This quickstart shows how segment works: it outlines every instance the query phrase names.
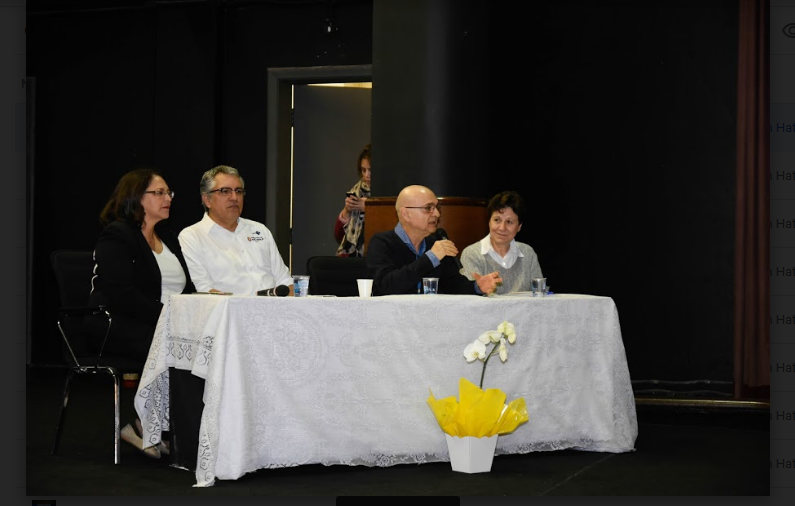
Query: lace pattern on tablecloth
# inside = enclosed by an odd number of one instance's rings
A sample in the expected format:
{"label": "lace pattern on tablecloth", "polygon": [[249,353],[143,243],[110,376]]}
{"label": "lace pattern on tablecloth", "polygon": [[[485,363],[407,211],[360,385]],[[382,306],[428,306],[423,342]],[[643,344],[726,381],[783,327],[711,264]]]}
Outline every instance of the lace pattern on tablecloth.
{"label": "lace pattern on tablecloth", "polygon": [[[153,342],[150,348],[150,355],[146,361],[134,403],[137,411],[142,421],[143,439],[148,443],[144,446],[152,446],[160,443],[162,431],[170,431],[170,419],[169,415],[170,395],[168,367],[190,370],[199,377],[206,377],[212,354],[213,336],[204,334],[202,327],[207,321],[198,321],[193,318],[180,318],[176,325],[172,322],[169,299],[164,306],[153,337]],[[222,312],[222,308],[208,299],[198,310]],[[172,331],[183,328],[184,332]],[[151,350],[157,350],[154,355]]]}

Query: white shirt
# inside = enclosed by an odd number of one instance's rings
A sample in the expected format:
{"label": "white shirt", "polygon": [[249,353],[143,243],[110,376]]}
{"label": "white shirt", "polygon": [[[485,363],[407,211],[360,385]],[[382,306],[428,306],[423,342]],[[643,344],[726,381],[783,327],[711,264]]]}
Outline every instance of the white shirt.
{"label": "white shirt", "polygon": [[186,277],[182,267],[174,253],[167,247],[165,243],[162,243],[164,249],[159,254],[153,251],[153,253],[158,264],[161,275],[161,303],[165,304],[171,294],[179,294],[184,290],[186,283]]}
{"label": "white shirt", "polygon": [[182,230],[178,238],[194,285],[198,291],[209,291],[211,288],[240,295],[256,295],[257,291],[283,285],[289,286],[293,284],[293,279],[279,252],[271,233],[264,224],[239,217],[236,230],[231,232],[217,224],[206,213],[201,221]]}
{"label": "white shirt", "polygon": [[481,254],[487,254],[498,263],[498,264],[507,269],[511,268],[519,257],[524,257],[524,256],[515,244],[515,239],[511,241],[508,252],[505,257],[503,257],[493,249],[490,239],[490,234],[480,241],[480,246]]}

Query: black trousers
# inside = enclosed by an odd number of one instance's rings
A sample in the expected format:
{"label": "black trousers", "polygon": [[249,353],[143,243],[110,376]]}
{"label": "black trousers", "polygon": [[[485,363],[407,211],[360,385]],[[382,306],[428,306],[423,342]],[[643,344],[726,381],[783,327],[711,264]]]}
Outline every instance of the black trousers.
{"label": "black trousers", "polygon": [[204,406],[202,399],[205,385],[205,381],[185,370],[169,368],[170,409],[171,439],[170,447],[172,464],[177,466],[195,471],[197,462],[199,433],[201,418]]}

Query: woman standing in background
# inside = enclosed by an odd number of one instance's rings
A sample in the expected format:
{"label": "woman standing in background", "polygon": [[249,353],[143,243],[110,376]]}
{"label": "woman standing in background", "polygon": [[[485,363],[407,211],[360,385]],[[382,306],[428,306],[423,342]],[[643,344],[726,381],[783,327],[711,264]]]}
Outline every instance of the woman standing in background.
{"label": "woman standing in background", "polygon": [[339,244],[335,256],[348,257],[364,257],[364,235],[365,203],[371,192],[371,145],[367,144],[357,158],[357,169],[360,179],[347,193],[344,206],[337,218],[334,231],[335,237]]}

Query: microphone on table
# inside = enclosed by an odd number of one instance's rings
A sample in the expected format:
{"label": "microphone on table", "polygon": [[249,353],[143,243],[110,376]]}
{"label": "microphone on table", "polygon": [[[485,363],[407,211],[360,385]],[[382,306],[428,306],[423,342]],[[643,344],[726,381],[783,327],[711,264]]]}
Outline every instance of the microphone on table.
{"label": "microphone on table", "polygon": [[[442,228],[437,228],[437,230],[435,234],[438,239],[443,240],[449,240],[446,231]],[[453,256],[452,258],[460,271],[463,267],[463,266],[460,260],[457,256]]]}
{"label": "microphone on table", "polygon": [[276,296],[283,297],[289,295],[289,287],[284,285],[280,285],[273,288],[266,289],[257,291],[257,296]]}

